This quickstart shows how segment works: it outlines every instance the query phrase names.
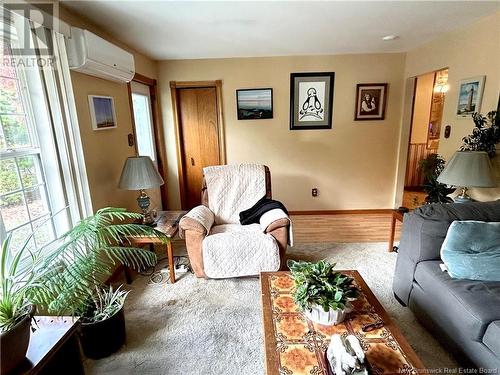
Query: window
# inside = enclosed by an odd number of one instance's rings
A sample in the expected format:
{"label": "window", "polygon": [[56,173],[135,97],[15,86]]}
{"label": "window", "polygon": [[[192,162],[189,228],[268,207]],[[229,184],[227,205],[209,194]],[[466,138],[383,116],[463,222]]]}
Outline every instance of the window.
{"label": "window", "polygon": [[[37,229],[29,245],[38,249],[63,234],[77,222],[92,213],[92,209],[71,81],[63,34],[40,26],[34,27],[33,22],[13,12],[10,20],[0,19],[0,241],[4,239],[7,233],[11,233],[14,249],[24,243],[27,235]],[[12,50],[19,45],[16,35],[23,35],[23,41],[33,45],[41,41],[51,40],[51,65],[29,65],[29,58],[43,61],[48,56],[39,54],[39,49],[23,61],[24,55],[13,55]]]}
{"label": "window", "polygon": [[[43,166],[41,160],[41,149],[34,124],[33,113],[27,88],[26,79],[23,72],[3,63],[0,67],[0,210],[2,219],[3,231],[7,233],[12,232],[14,247],[19,246],[34,229],[38,228],[33,240],[33,246],[39,247],[53,240],[55,235],[54,225],[51,219],[52,210],[47,192],[47,185]],[[3,62],[11,57],[10,46],[4,44],[0,56]]]}
{"label": "window", "polygon": [[155,140],[153,130],[153,124],[151,112],[151,108],[150,91],[148,86],[134,81],[131,84],[133,111],[137,144],[137,151],[140,156],[148,156],[156,163],[156,159]]}

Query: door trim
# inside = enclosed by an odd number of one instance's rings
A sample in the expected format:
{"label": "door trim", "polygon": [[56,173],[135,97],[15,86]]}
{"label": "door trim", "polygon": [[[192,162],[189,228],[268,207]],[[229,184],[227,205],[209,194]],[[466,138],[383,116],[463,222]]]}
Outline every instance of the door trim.
{"label": "door trim", "polygon": [[[162,206],[164,210],[168,208],[167,188],[167,182],[168,171],[166,153],[166,145],[162,122],[159,110],[158,99],[158,93],[157,80],[144,76],[136,72],[132,80],[133,81],[149,86],[152,109],[151,110],[157,158],[158,171],[165,182],[160,188],[160,193],[162,202]],[[134,140],[135,153],[138,155],[136,129],[133,108],[131,84],[127,82],[127,86],[129,97],[129,102]]]}
{"label": "door trim", "polygon": [[186,200],[184,182],[185,172],[184,174],[183,155],[183,151],[180,137],[181,131],[179,118],[177,90],[185,88],[205,88],[212,87],[216,89],[217,121],[218,144],[219,150],[219,158],[221,165],[226,164],[225,136],[224,131],[224,126],[222,104],[222,80],[217,80],[213,81],[170,81],[172,106],[176,143],[177,165],[180,191],[181,205],[182,209],[185,209]]}

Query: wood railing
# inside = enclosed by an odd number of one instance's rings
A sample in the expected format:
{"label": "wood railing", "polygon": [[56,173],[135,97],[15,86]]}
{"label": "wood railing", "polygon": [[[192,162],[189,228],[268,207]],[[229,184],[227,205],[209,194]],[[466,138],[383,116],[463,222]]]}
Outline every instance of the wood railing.
{"label": "wood railing", "polygon": [[429,154],[436,153],[438,149],[427,149],[427,143],[421,143],[411,144],[410,142],[408,153],[407,165],[406,172],[405,183],[405,187],[417,187],[421,186],[424,182],[424,176],[420,170],[419,165],[420,160],[425,159]]}

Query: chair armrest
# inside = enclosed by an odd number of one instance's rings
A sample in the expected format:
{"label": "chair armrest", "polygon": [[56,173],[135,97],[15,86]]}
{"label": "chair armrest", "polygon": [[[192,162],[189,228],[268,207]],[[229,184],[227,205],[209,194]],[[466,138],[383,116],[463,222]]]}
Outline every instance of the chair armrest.
{"label": "chair armrest", "polygon": [[261,216],[259,222],[262,230],[266,233],[268,233],[278,228],[285,227],[290,225],[290,220],[287,214],[283,210],[279,209],[275,209],[268,211]]}
{"label": "chair armrest", "polygon": [[265,233],[270,233],[276,230],[277,229],[287,227],[290,225],[290,220],[287,218],[280,218],[271,222],[265,229]]}
{"label": "chair armrest", "polygon": [[181,237],[185,236],[184,235],[184,231],[191,230],[205,235],[209,233],[212,226],[214,222],[215,217],[212,211],[208,207],[200,205],[191,210],[184,216],[182,218],[179,223]]}

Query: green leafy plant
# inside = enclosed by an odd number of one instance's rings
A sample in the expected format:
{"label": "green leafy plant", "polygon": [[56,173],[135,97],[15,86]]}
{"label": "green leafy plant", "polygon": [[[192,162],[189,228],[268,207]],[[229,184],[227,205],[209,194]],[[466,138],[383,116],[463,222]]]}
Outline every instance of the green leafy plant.
{"label": "green leafy plant", "polygon": [[[103,300],[102,293],[103,281],[110,276],[116,264],[121,264],[139,270],[156,265],[156,254],[148,250],[131,246],[131,237],[145,236],[158,238],[163,241],[167,241],[165,235],[151,227],[130,221],[142,220],[142,214],[128,212],[122,208],[109,207],[98,210],[95,215],[82,220],[72,229],[60,238],[56,247],[46,259],[44,266],[53,271],[44,279],[44,287],[49,290],[44,301],[50,299],[48,305],[49,311],[59,314],[78,315],[85,311],[90,320],[105,317],[104,309],[105,302],[114,301],[108,293]],[[89,311],[89,307],[94,310],[94,314]]]}
{"label": "green leafy plant", "polygon": [[82,312],[82,316],[86,322],[98,322],[109,318],[116,314],[123,306],[129,291],[125,291],[121,290],[122,285],[115,290],[110,285],[108,290],[103,287],[97,289],[93,300],[89,301],[89,305],[86,306],[86,311]]}
{"label": "green leafy plant", "polygon": [[296,289],[294,293],[294,301],[304,310],[311,310],[313,305],[320,305],[325,312],[331,309],[336,310],[341,310],[345,308],[348,301],[357,298],[359,292],[357,288],[353,283],[354,279],[348,276],[334,270],[335,265],[323,260],[316,263],[289,260],[287,264],[293,276]]}
{"label": "green leafy plant", "polygon": [[486,151],[491,159],[496,155],[496,146],[500,141],[500,123],[497,111],[489,111],[485,117],[479,113],[475,113],[471,116],[475,125],[472,134],[469,135],[463,138],[463,143],[461,147],[461,151]]}
{"label": "green leafy plant", "polygon": [[423,188],[427,195],[425,199],[427,204],[434,203],[450,203],[454,201],[447,195],[452,193],[455,189],[448,186],[437,181],[439,175],[443,170],[445,166],[445,161],[442,157],[435,153],[430,154],[419,162],[419,167],[423,174],[425,179]]}
{"label": "green leafy plant", "polygon": [[12,232],[7,235],[2,244],[0,256],[0,332],[4,332],[9,330],[13,327],[30,312],[32,305],[34,295],[44,295],[47,291],[42,282],[45,277],[50,272],[42,267],[43,259],[40,251],[36,251],[31,248],[34,232],[29,235],[20,246],[19,249],[14,249],[12,242]]}

